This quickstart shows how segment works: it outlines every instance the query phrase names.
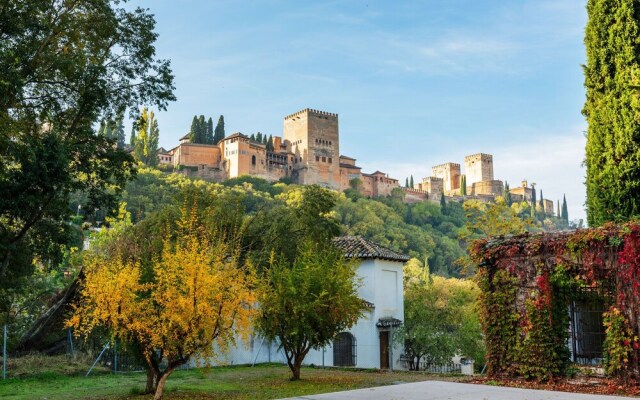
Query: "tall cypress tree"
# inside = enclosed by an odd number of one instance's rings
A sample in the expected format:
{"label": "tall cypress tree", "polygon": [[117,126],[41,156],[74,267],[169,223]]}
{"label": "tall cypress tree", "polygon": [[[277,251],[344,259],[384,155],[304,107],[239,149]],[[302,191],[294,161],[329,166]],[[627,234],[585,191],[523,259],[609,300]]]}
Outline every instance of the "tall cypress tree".
{"label": "tall cypress tree", "polygon": [[540,198],[539,203],[540,207],[543,212],[546,212],[544,205],[544,201],[543,194],[542,190],[540,190]]}
{"label": "tall cypress tree", "polygon": [[273,152],[274,151],[274,147],[272,135],[269,135],[266,146],[266,150],[269,151]]}
{"label": "tall cypress tree", "polygon": [[199,130],[198,125],[198,119],[196,115],[194,115],[191,125],[189,133],[189,141],[192,143],[198,143],[198,134]]}
{"label": "tall cypress tree", "polygon": [[466,175],[462,174],[460,178],[460,188],[461,196],[466,196],[467,194],[466,179]]}
{"label": "tall cypress tree", "polygon": [[409,186],[409,179],[410,178],[406,177],[405,186],[405,188],[408,188]]}
{"label": "tall cypress tree", "polygon": [[263,136],[261,132],[257,132],[256,136],[256,140],[258,143],[262,143],[263,142],[262,138]]}
{"label": "tall cypress tree", "polygon": [[560,203],[558,199],[557,202],[557,217],[560,218],[561,218],[561,212]]}
{"label": "tall cypress tree", "polygon": [[414,187],[414,179],[412,174],[410,177],[409,187],[413,189]]}
{"label": "tall cypress tree", "polygon": [[626,220],[640,215],[640,129],[638,93],[640,64],[640,3],[636,0],[587,0],[588,21],[585,31],[585,40],[587,61],[584,67],[586,99],[583,111],[588,124],[585,162],[586,166],[587,208],[587,221],[590,226],[598,226],[608,221]]}
{"label": "tall cypress tree", "polygon": [[562,219],[566,221],[567,222],[569,221],[568,210],[568,208],[566,200],[566,195],[563,195],[562,214]]}
{"label": "tall cypress tree", "polygon": [[137,130],[133,154],[134,158],[139,162],[146,163],[146,152],[148,137],[149,116],[147,108],[143,108],[137,121],[135,125]]}
{"label": "tall cypress tree", "polygon": [[207,129],[206,123],[204,115],[200,115],[198,118],[197,127],[197,136],[198,140],[196,143],[204,144],[206,143]]}
{"label": "tall cypress tree", "polygon": [[114,133],[113,135],[116,140],[117,146],[119,148],[124,148],[125,146],[125,134],[123,120],[123,114],[121,111],[117,116],[115,122]]}
{"label": "tall cypress tree", "polygon": [[158,164],[159,136],[159,131],[158,122],[152,110],[149,114],[149,128],[148,139],[146,145],[146,157],[145,164],[149,166],[155,166]]}
{"label": "tall cypress tree", "polygon": [[533,206],[534,210],[537,202],[537,200],[536,191],[535,186],[532,185],[532,190],[531,205]]}
{"label": "tall cypress tree", "polygon": [[508,182],[507,183],[505,180],[503,197],[507,206],[511,206],[513,202],[512,199]]}
{"label": "tall cypress tree", "polygon": [[226,137],[225,131],[225,127],[224,116],[220,114],[215,130],[213,144],[217,144],[222,140]]}
{"label": "tall cypress tree", "polygon": [[131,148],[134,148],[135,144],[136,136],[136,122],[132,123],[132,127],[130,135],[129,144]]}
{"label": "tall cypress tree", "polygon": [[251,134],[250,136],[250,140],[255,141],[256,141],[256,137],[255,134]]}
{"label": "tall cypress tree", "polygon": [[206,125],[206,132],[205,143],[208,144],[214,144],[215,142],[214,137],[214,133],[213,122],[211,117],[208,118]]}
{"label": "tall cypress tree", "polygon": [[444,193],[441,193],[440,202],[441,210],[442,208],[443,212],[446,207],[446,201]]}

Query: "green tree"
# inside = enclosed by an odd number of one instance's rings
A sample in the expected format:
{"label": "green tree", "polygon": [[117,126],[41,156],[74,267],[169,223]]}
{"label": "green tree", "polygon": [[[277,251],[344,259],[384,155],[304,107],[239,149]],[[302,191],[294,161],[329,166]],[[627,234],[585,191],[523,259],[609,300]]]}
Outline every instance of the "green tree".
{"label": "green tree", "polygon": [[250,136],[250,140],[255,141],[256,141],[256,137],[255,134],[251,134]]}
{"label": "green tree", "polygon": [[588,0],[587,5],[588,20],[585,32],[587,62],[583,68],[585,77],[586,99],[583,111],[588,124],[585,165],[587,194],[586,205],[588,226],[597,226],[609,221],[626,220],[640,215],[640,160],[640,121],[637,117],[640,111],[638,99],[638,88],[640,84],[640,16],[638,3],[633,0]]}
{"label": "green tree", "polygon": [[106,120],[102,119],[98,128],[97,133],[98,136],[106,136],[106,126],[105,121]]}
{"label": "green tree", "polygon": [[129,145],[131,148],[135,148],[136,130],[136,126],[135,121],[132,125],[131,133],[130,134]]}
{"label": "green tree", "polygon": [[461,175],[460,178],[460,184],[461,196],[467,196],[467,190],[466,179],[466,175]]}
{"label": "green tree", "polygon": [[395,333],[395,339],[404,345],[406,354],[410,360],[410,369],[419,370],[420,362],[423,358],[428,363],[445,363],[450,361],[452,357],[459,354],[473,359],[479,364],[484,363],[484,348],[479,319],[475,309],[475,305],[479,292],[477,285],[472,281],[453,278],[446,278],[430,275],[428,266],[422,266],[421,262],[415,258],[408,261],[404,269],[404,298],[405,320],[403,326]]}
{"label": "green tree", "polygon": [[256,140],[258,143],[262,143],[263,141],[263,136],[261,132],[257,132],[256,135]]}
{"label": "green tree", "polygon": [[563,195],[562,212],[561,217],[564,221],[568,223],[569,222],[568,209],[566,198],[566,195]]}
{"label": "green tree", "polygon": [[546,213],[544,202],[543,193],[541,189],[540,191],[540,196],[539,205],[543,214]]}
{"label": "green tree", "polygon": [[405,188],[409,188],[409,179],[407,176],[405,183]]}
{"label": "green tree", "polygon": [[413,175],[410,176],[409,187],[413,189],[414,187],[414,180]]}
{"label": "green tree", "polygon": [[274,151],[274,148],[273,139],[272,135],[269,135],[269,137],[267,141],[266,148],[267,151]]}
{"label": "green tree", "polygon": [[220,114],[217,124],[215,128],[215,132],[214,137],[213,144],[217,144],[226,137],[225,128],[224,116]]}
{"label": "green tree", "polygon": [[119,112],[115,120],[113,136],[116,142],[118,148],[123,149],[125,146],[125,134],[123,121],[124,117],[122,112]]}
{"label": "green tree", "polygon": [[442,210],[445,210],[446,206],[446,199],[444,193],[442,193],[440,199],[440,206]]}
{"label": "green tree", "polygon": [[513,201],[511,196],[510,189],[508,182],[505,181],[503,193],[503,197],[505,201],[506,205],[510,207],[512,205]]}
{"label": "green tree", "polygon": [[192,143],[200,143],[199,140],[200,140],[199,133],[200,129],[199,128],[199,123],[198,119],[196,115],[194,115],[191,125],[189,133],[189,141]]}
{"label": "green tree", "polygon": [[211,117],[208,118],[206,125],[206,141],[205,139],[206,144],[217,144],[214,139],[214,133],[213,122]]}
{"label": "green tree", "polygon": [[153,111],[148,110],[144,107],[136,124],[138,129],[134,149],[134,158],[148,166],[156,166],[158,162],[158,154],[159,132],[158,124]]}
{"label": "green tree", "polygon": [[361,316],[364,309],[364,302],[358,297],[355,264],[344,259],[339,250],[329,246],[324,246],[308,240],[301,245],[292,263],[278,256],[272,261],[264,279],[262,295],[260,301],[260,317],[257,325],[260,332],[270,340],[278,339],[283,349],[292,375],[291,380],[300,380],[300,368],[305,357],[311,349],[319,349],[331,343],[337,334],[353,326]]}
{"label": "green tree", "polygon": [[134,160],[104,135],[95,135],[94,128],[97,121],[111,118],[120,111],[137,107],[141,104],[154,104],[162,110],[173,99],[173,78],[168,61],[156,60],[154,43],[157,37],[153,15],[145,9],[131,7],[106,0],[89,0],[80,2],[25,0],[0,7],[0,68],[2,72],[0,104],[0,243],[0,287],[15,285],[17,277],[32,272],[35,257],[46,265],[56,265],[71,234],[68,220],[72,211],[69,206],[70,193],[85,192],[89,203],[86,209],[115,210],[117,198],[124,185],[134,174]]}

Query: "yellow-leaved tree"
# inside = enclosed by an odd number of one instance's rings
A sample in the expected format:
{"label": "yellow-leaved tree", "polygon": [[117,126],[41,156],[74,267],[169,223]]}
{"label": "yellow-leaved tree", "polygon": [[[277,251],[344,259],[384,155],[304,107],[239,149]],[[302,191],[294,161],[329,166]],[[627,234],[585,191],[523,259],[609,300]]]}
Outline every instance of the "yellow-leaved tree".
{"label": "yellow-leaved tree", "polygon": [[[89,334],[95,327],[106,327],[113,338],[134,343],[139,348],[148,366],[147,393],[155,392],[154,399],[161,399],[166,380],[173,371],[191,359],[202,360],[215,356],[214,350],[224,352],[239,336],[245,340],[250,331],[256,297],[254,291],[255,275],[250,267],[239,265],[238,247],[221,233],[208,231],[197,219],[196,205],[189,209],[184,206],[174,240],[165,239],[160,252],[149,265],[143,265],[133,257],[115,257],[105,252],[94,251],[87,261],[81,299],[68,323],[79,334]],[[144,241],[143,237],[133,235],[133,240]],[[161,367],[161,360],[166,360],[166,367]]]}

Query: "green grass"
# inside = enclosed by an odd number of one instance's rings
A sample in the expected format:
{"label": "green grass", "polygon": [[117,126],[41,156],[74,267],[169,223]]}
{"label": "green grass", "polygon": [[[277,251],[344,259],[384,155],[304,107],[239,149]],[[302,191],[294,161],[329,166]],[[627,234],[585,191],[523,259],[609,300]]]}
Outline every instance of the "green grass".
{"label": "green grass", "polygon": [[[339,369],[303,368],[301,381],[289,382],[289,370],[283,365],[259,365],[254,367],[222,367],[176,371],[168,380],[165,392],[165,399],[272,399],[353,389],[407,382],[438,379],[455,380],[459,381],[465,379],[461,377],[436,376],[418,373],[370,371]],[[85,378],[81,376],[67,376],[49,372],[35,377],[9,379],[4,383],[0,383],[0,398],[7,399],[116,399],[144,399],[152,397],[140,395],[145,383],[146,376],[142,373],[115,374],[103,374]]]}

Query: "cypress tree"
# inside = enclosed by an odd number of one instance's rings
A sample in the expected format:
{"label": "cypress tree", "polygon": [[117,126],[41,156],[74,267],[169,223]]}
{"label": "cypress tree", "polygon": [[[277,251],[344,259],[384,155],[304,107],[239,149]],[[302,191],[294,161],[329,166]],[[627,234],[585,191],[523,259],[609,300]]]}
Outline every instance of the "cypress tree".
{"label": "cypress tree", "polygon": [[409,179],[407,176],[405,183],[405,188],[408,188],[409,186]]}
{"label": "cypress tree", "polygon": [[262,137],[262,143],[266,145],[267,145],[268,139],[267,140],[267,136],[265,133]]}
{"label": "cypress tree", "polygon": [[568,212],[568,208],[566,200],[566,195],[563,195],[562,214],[562,219],[566,221],[564,222],[568,222],[569,220]]}
{"label": "cypress tree", "polygon": [[132,123],[132,127],[130,135],[129,144],[133,149],[135,145],[136,133],[136,122]]}
{"label": "cypress tree", "polygon": [[540,190],[540,199],[539,204],[543,212],[546,212],[544,205],[544,202],[542,190]]}
{"label": "cypress tree", "polygon": [[256,137],[255,134],[251,134],[250,136],[250,140],[255,141],[256,141]]}
{"label": "cypress tree", "polygon": [[414,179],[412,174],[410,177],[410,183],[409,181],[410,188],[412,188],[413,190],[414,186]]}
{"label": "cypress tree", "polygon": [[215,144],[213,126],[213,122],[211,117],[208,118],[206,125],[206,132],[205,143],[208,144]]}
{"label": "cypress tree", "polygon": [[558,218],[561,218],[561,212],[560,203],[558,199],[557,201],[557,214],[556,214]]}
{"label": "cypress tree", "polygon": [[224,139],[226,135],[225,132],[225,126],[224,119],[223,115],[220,115],[216,126],[215,131],[213,138],[214,138],[213,143],[217,145],[220,141]]}
{"label": "cypress tree", "polygon": [[198,143],[198,120],[196,115],[194,115],[191,125],[189,133],[189,139],[191,143]]}
{"label": "cypress tree", "polygon": [[510,192],[510,188],[508,182],[505,182],[504,188],[504,192],[503,196],[505,201],[505,203],[507,206],[511,206],[513,202],[512,199]]}
{"label": "cypress tree", "polygon": [[446,201],[444,193],[442,193],[440,199],[440,205],[443,212],[446,207]]}
{"label": "cypress tree", "polygon": [[149,117],[147,108],[145,107],[141,112],[136,124],[137,131],[133,154],[134,158],[139,162],[146,163],[146,151],[148,139],[148,131]]}
{"label": "cypress tree", "polygon": [[262,139],[263,136],[261,132],[257,132],[256,136],[256,140],[258,143],[262,143],[263,142]]}
{"label": "cypress tree", "polygon": [[121,111],[117,116],[115,121],[114,138],[116,139],[117,147],[120,148],[124,148],[125,146],[125,134],[123,120],[123,114]]}
{"label": "cypress tree", "polygon": [[532,185],[532,191],[531,204],[535,210],[536,202],[537,204],[536,191],[535,186]]}
{"label": "cypress tree", "polygon": [[146,145],[146,158],[145,163],[149,166],[156,166],[158,163],[159,137],[159,131],[158,122],[152,110],[149,114],[149,130],[148,139]]}
{"label": "cypress tree", "polygon": [[266,147],[267,151],[274,151],[274,148],[272,135],[269,135],[269,136]]}
{"label": "cypress tree", "polygon": [[204,144],[206,143],[207,129],[206,123],[204,115],[200,115],[198,118],[197,125],[197,139],[196,143]]}
{"label": "cypress tree", "polygon": [[585,77],[586,99],[583,112],[588,124],[585,165],[587,195],[586,204],[588,225],[598,226],[608,221],[626,220],[640,215],[640,121],[637,117],[640,113],[640,103],[638,99],[638,72],[640,68],[640,3],[636,0],[587,0],[588,21],[585,32],[587,62],[583,69]]}
{"label": "cypress tree", "polygon": [[460,190],[461,196],[465,196],[467,195],[466,180],[466,175],[462,174],[460,178]]}

